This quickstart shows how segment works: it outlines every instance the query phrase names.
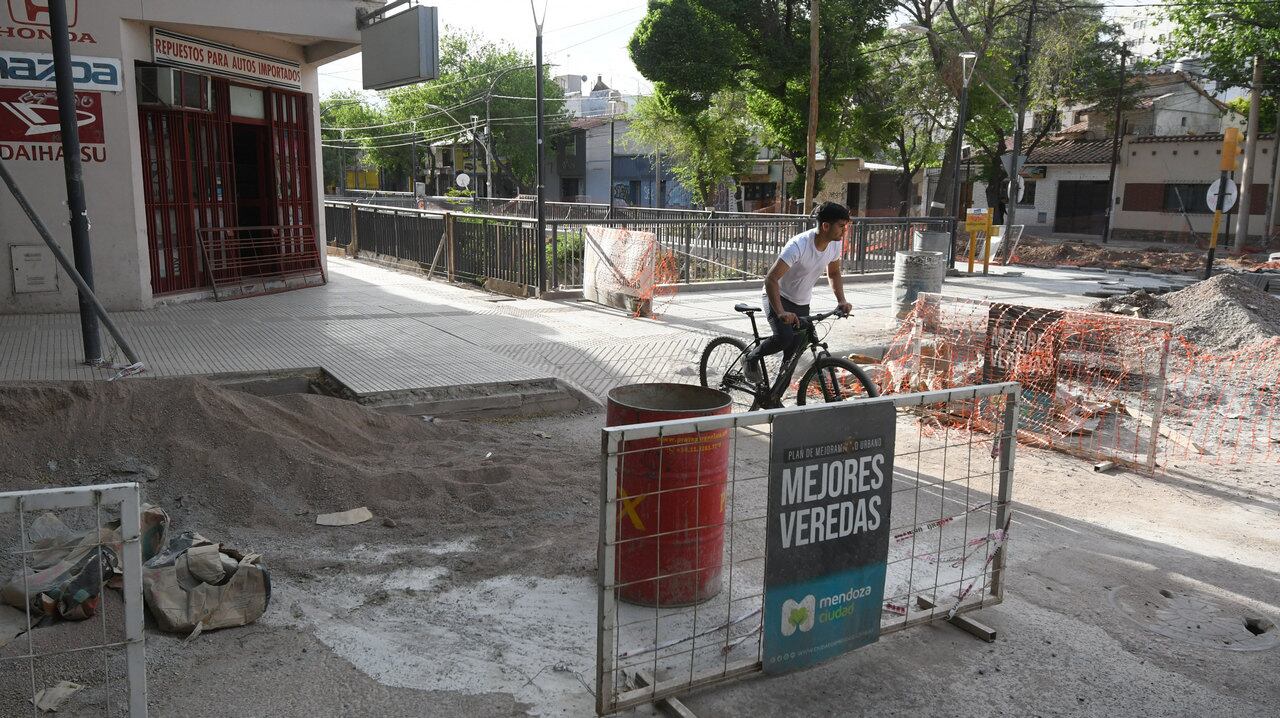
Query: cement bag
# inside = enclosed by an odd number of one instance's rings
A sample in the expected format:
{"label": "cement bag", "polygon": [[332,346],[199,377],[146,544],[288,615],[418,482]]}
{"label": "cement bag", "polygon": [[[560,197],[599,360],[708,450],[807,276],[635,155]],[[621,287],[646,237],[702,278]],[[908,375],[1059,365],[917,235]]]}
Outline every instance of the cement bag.
{"label": "cement bag", "polygon": [[186,532],[174,538],[165,550],[146,563],[144,574],[144,601],[161,630],[183,634],[249,624],[258,619],[269,605],[271,588],[269,572],[260,565],[260,554],[244,554],[212,542],[193,532]]}
{"label": "cement bag", "polygon": [[[0,588],[0,601],[24,611],[29,604],[33,617],[83,620],[96,615],[102,586],[120,587],[122,540],[118,520],[107,523],[100,529],[74,532],[52,513],[45,513],[33,521],[28,533],[30,544],[26,574],[20,570]],[[144,560],[155,554],[164,543],[169,523],[169,516],[159,507],[145,505],[141,515],[141,542]]]}

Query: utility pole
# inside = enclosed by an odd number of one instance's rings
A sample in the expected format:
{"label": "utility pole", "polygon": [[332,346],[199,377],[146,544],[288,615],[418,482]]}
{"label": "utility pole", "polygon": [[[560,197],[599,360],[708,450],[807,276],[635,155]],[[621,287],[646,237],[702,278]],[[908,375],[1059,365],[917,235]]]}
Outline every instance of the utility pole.
{"label": "utility pole", "polygon": [[416,179],[418,175],[419,165],[419,158],[417,146],[416,121],[411,124],[411,131],[416,133],[412,135],[411,145],[412,159],[412,170],[410,191],[414,193],[415,197],[417,196],[417,184]]}
{"label": "utility pole", "polygon": [[1244,252],[1249,230],[1250,208],[1252,197],[1252,186],[1255,167],[1255,156],[1259,131],[1259,115],[1263,75],[1263,61],[1261,55],[1255,55],[1253,59],[1253,69],[1246,141],[1239,192],[1239,209],[1233,245],[1233,254],[1239,255]]}
{"label": "utility pole", "polygon": [[545,235],[545,225],[544,142],[545,138],[544,115],[543,46],[543,25],[545,21],[545,4],[543,17],[539,20],[533,0],[530,0],[536,29],[535,55],[536,73],[536,180],[537,184],[536,205],[536,227],[538,247],[538,292],[545,291],[546,266]]}
{"label": "utility pole", "polygon": [[806,170],[804,196],[804,214],[810,214],[813,208],[816,179],[816,138],[818,122],[819,76],[820,5],[820,0],[811,0],[810,35],[810,72],[809,109],[806,154]]}
{"label": "utility pole", "polygon": [[964,214],[960,207],[960,190],[961,168],[963,160],[963,144],[964,128],[967,117],[969,87],[973,70],[976,66],[976,54],[971,52],[963,52],[958,55],[961,61],[961,71],[962,86],[959,100],[954,157],[952,193],[950,208],[952,219],[951,239],[948,253],[950,267],[955,268],[955,249],[960,221]]}
{"label": "utility pole", "polygon": [[[1015,219],[1017,199],[1016,192],[1021,186],[1019,159],[1021,154],[1029,87],[1029,57],[1033,35],[1037,4],[1036,0],[1032,0],[1028,14],[1025,37],[1018,60],[1017,76],[1019,87],[1018,105],[1016,109],[1015,128],[1013,140],[1012,154],[1009,165],[1008,203],[1002,235],[1003,241],[1009,241],[1012,236],[1012,229]],[[987,264],[984,260],[984,273],[987,273]]]}
{"label": "utility pole", "polygon": [[471,148],[471,152],[473,169],[472,173],[474,181],[477,183],[474,192],[474,196],[479,197],[479,191],[478,179],[479,171],[479,162],[478,141],[477,137],[478,127],[478,115],[471,115],[471,133],[472,137]]}
{"label": "utility pole", "polygon": [[75,268],[84,280],[85,287],[78,290],[79,312],[85,363],[91,365],[101,364],[102,358],[101,340],[92,294],[94,280],[81,156],[67,14],[65,0],[49,0],[47,4],[52,45],[65,179]]}
{"label": "utility pole", "polygon": [[1122,132],[1122,103],[1126,78],[1126,61],[1128,54],[1128,48],[1126,43],[1121,43],[1119,82],[1116,90],[1115,109],[1113,124],[1113,149],[1110,166],[1107,200],[1108,204],[1104,216],[1104,230],[1102,234],[1102,243],[1106,245],[1109,241],[1113,212],[1115,204],[1115,178],[1120,155]]}

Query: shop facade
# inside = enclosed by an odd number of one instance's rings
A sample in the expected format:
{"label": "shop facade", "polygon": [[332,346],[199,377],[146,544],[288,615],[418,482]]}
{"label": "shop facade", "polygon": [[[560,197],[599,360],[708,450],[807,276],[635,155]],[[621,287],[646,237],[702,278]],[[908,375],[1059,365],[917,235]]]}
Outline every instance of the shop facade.
{"label": "shop facade", "polygon": [[[215,291],[251,286],[267,291],[323,282],[325,269],[317,66],[359,50],[356,10],[381,5],[340,0],[221,0],[215,3],[148,0],[65,0],[67,4],[96,292],[109,310],[144,310],[158,301],[212,296]],[[44,0],[6,0],[0,11],[0,157],[69,255],[65,186],[46,4]],[[7,191],[0,198],[0,313],[66,312],[76,308],[75,287],[57,266]]]}

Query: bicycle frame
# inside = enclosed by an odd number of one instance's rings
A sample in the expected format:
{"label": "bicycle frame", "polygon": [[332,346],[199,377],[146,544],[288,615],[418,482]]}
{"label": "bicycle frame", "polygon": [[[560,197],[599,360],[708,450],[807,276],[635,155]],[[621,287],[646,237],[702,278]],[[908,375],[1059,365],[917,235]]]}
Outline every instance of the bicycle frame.
{"label": "bicycle frame", "polygon": [[[768,372],[768,368],[761,361],[762,385],[756,385],[746,382],[739,388],[752,392],[761,408],[781,408],[783,397],[788,389],[804,351],[797,349],[789,360],[785,360],[779,368],[778,381],[771,381]],[[817,338],[816,322],[806,320],[803,329],[803,336],[808,349],[815,361],[819,358],[830,355],[828,345]],[[762,341],[754,312],[748,315],[751,322],[754,340],[748,349],[758,346]],[[786,381],[781,381],[782,376],[786,376]],[[766,388],[763,392],[761,386]]]}

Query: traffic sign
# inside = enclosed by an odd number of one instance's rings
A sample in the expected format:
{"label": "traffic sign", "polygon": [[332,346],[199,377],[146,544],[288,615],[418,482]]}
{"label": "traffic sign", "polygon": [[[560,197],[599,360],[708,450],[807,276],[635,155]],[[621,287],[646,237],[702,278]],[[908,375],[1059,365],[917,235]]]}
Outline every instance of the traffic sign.
{"label": "traffic sign", "polygon": [[[1236,184],[1232,179],[1227,179],[1225,195],[1222,210],[1224,212],[1230,211],[1234,206],[1238,198],[1238,189]],[[1217,210],[1218,195],[1220,188],[1220,180],[1215,180],[1209,187],[1206,197],[1206,202],[1210,210]]]}
{"label": "traffic sign", "polygon": [[466,188],[470,185],[471,179],[469,175],[465,173],[459,173],[455,179],[455,183],[461,188]]}
{"label": "traffic sign", "polygon": [[967,214],[965,225],[965,230],[971,234],[980,232],[983,233],[989,233],[992,225],[992,216],[987,208],[969,208]]}

